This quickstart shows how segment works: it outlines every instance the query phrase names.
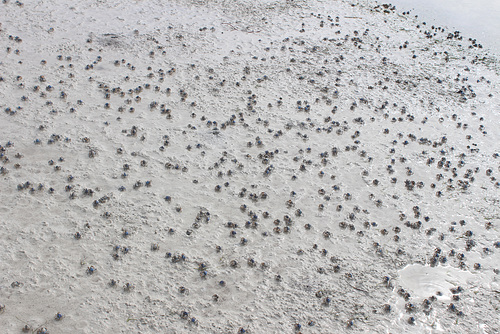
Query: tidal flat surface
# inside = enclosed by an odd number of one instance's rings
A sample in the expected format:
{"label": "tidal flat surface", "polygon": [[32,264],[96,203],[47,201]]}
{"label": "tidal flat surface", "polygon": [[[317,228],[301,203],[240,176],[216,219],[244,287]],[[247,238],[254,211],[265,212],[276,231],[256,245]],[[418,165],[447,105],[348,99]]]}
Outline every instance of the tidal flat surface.
{"label": "tidal flat surface", "polygon": [[365,1],[222,1],[78,1],[71,6],[56,0],[22,2],[10,0],[0,3],[0,326],[2,333],[265,333],[499,333],[499,269],[500,85],[497,56],[459,34],[423,21],[391,5]]}

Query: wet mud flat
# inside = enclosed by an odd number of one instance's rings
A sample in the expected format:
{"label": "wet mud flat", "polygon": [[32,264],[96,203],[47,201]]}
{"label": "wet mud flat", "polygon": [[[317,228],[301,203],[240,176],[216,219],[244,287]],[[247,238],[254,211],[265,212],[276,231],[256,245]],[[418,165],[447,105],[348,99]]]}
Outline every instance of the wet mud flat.
{"label": "wet mud flat", "polygon": [[71,7],[52,1],[30,3],[3,1],[0,5],[0,159],[0,266],[0,326],[8,333],[124,332],[227,333],[427,332],[431,333],[498,332],[500,249],[499,226],[499,69],[497,59],[471,39],[444,27],[432,26],[390,5],[372,2],[222,1],[80,2]]}

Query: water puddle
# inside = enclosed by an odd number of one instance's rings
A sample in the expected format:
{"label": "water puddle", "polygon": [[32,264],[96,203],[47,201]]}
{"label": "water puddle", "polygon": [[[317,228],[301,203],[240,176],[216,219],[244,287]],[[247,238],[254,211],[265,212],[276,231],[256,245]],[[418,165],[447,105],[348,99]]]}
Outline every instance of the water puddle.
{"label": "water puddle", "polygon": [[441,291],[442,295],[437,297],[440,299],[450,299],[451,295],[450,288],[460,286],[466,285],[468,280],[472,279],[475,275],[469,272],[448,266],[440,266],[432,267],[419,264],[414,264],[405,267],[399,271],[399,284],[406,290],[411,291],[412,296],[423,298],[427,298]]}

